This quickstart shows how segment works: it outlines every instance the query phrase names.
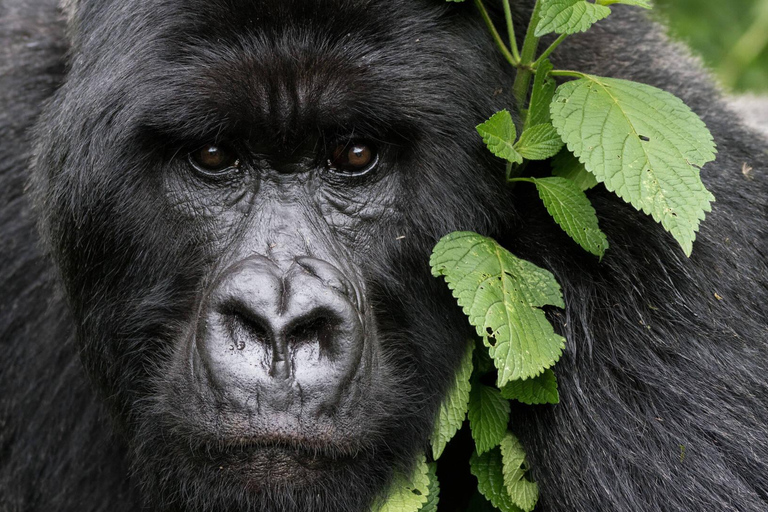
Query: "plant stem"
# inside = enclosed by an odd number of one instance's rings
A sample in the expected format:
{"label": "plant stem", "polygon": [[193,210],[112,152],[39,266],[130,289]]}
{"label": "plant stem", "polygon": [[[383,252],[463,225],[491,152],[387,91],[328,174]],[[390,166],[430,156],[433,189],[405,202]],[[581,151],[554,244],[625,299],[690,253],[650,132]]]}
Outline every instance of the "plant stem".
{"label": "plant stem", "polygon": [[506,179],[508,183],[512,178],[512,162],[507,162],[506,165]]}
{"label": "plant stem", "polygon": [[568,34],[562,34],[542,53],[534,63],[532,67],[536,69],[544,59],[548,58],[551,53],[567,38]]}
{"label": "plant stem", "polygon": [[528,161],[524,160],[523,164],[520,164],[515,167],[510,164],[508,166],[506,178],[507,179],[507,183],[513,186],[516,181],[532,181],[528,178],[521,178],[519,177],[523,172],[527,165]]}
{"label": "plant stem", "polygon": [[533,72],[532,65],[538,48],[539,38],[535,36],[535,29],[539,21],[540,4],[540,0],[536,0],[529,23],[523,45],[520,62],[515,80],[513,86],[513,94],[518,104],[519,111],[524,112],[527,103],[528,93]]}
{"label": "plant stem", "polygon": [[520,62],[519,56],[516,58],[507,47],[493,23],[482,1],[483,0],[475,0],[475,4],[480,12],[497,45],[507,61],[514,66],[518,66]]}
{"label": "plant stem", "polygon": [[516,39],[512,17],[511,9],[509,0],[504,0],[503,4],[504,8],[506,23],[508,32],[509,44],[513,55],[518,63],[520,60],[520,56]]}
{"label": "plant stem", "polygon": [[587,75],[578,71],[564,70],[554,70],[549,72],[549,76],[560,76],[564,77],[583,78]]}

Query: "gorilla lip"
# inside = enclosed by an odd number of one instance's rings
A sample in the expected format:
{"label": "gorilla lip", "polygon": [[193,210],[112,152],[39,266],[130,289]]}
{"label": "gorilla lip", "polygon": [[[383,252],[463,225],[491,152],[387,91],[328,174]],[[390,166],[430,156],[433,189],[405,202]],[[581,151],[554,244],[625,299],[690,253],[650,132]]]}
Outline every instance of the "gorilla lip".
{"label": "gorilla lip", "polygon": [[307,437],[276,435],[260,437],[241,437],[200,445],[198,456],[220,467],[228,468],[260,478],[266,476],[277,479],[302,477],[307,479],[312,473],[326,471],[332,467],[338,468],[340,464],[351,462],[361,452],[356,449],[350,449],[355,443],[345,446],[329,440],[319,440]]}

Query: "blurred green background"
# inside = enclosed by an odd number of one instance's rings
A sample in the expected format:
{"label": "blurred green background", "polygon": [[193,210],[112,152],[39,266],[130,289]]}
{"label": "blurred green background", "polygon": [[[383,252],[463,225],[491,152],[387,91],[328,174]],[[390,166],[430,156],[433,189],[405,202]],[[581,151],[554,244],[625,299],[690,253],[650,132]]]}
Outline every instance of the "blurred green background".
{"label": "blurred green background", "polygon": [[715,70],[726,89],[737,92],[751,91],[761,93],[768,93],[768,0],[655,0],[657,15],[669,21],[672,35],[688,44],[703,57],[708,66]]}

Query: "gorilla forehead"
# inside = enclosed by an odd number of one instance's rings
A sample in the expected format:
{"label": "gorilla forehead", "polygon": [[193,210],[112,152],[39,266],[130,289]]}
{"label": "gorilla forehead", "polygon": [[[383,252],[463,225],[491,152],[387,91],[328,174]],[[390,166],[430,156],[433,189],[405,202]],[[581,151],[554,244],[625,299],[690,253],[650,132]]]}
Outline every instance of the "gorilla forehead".
{"label": "gorilla forehead", "polygon": [[[409,138],[414,131],[447,130],[439,124],[456,125],[456,112],[444,108],[447,102],[466,104],[474,96],[468,89],[470,84],[494,82],[487,77],[487,62],[478,61],[477,52],[462,49],[454,40],[471,27],[448,16],[440,2],[423,1],[381,2],[326,0],[319,1],[201,2],[165,1],[158,4],[132,1],[116,8],[131,11],[130,24],[111,24],[109,10],[117,7],[96,7],[104,19],[82,43],[73,69],[86,68],[94,81],[93,68],[102,68],[103,95],[115,98],[115,89],[131,99],[131,108],[146,113],[142,122],[169,132],[179,131],[178,138],[203,137],[229,130],[252,137],[278,136],[282,145],[292,137],[303,138],[308,130],[341,129],[353,125],[355,130],[383,136],[383,128]],[[106,53],[88,52],[88,46],[108,37],[111,50]],[[419,16],[409,16],[410,11],[419,11]],[[382,28],[381,19],[389,20]]]}

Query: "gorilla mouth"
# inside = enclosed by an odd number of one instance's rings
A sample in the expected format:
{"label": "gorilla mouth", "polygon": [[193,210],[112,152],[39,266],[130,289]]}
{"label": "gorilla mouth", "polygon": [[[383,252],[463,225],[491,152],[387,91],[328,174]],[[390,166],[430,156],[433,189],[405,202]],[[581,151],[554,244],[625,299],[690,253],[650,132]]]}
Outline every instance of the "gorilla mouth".
{"label": "gorilla mouth", "polygon": [[261,438],[241,438],[226,441],[222,443],[210,443],[201,447],[209,464],[213,463],[218,470],[237,474],[241,478],[246,480],[248,487],[257,489],[269,482],[269,485],[280,484],[284,485],[299,484],[303,485],[319,480],[331,470],[335,471],[354,462],[356,453],[348,449],[341,449],[334,443],[313,441],[297,438],[287,438],[268,440]]}

